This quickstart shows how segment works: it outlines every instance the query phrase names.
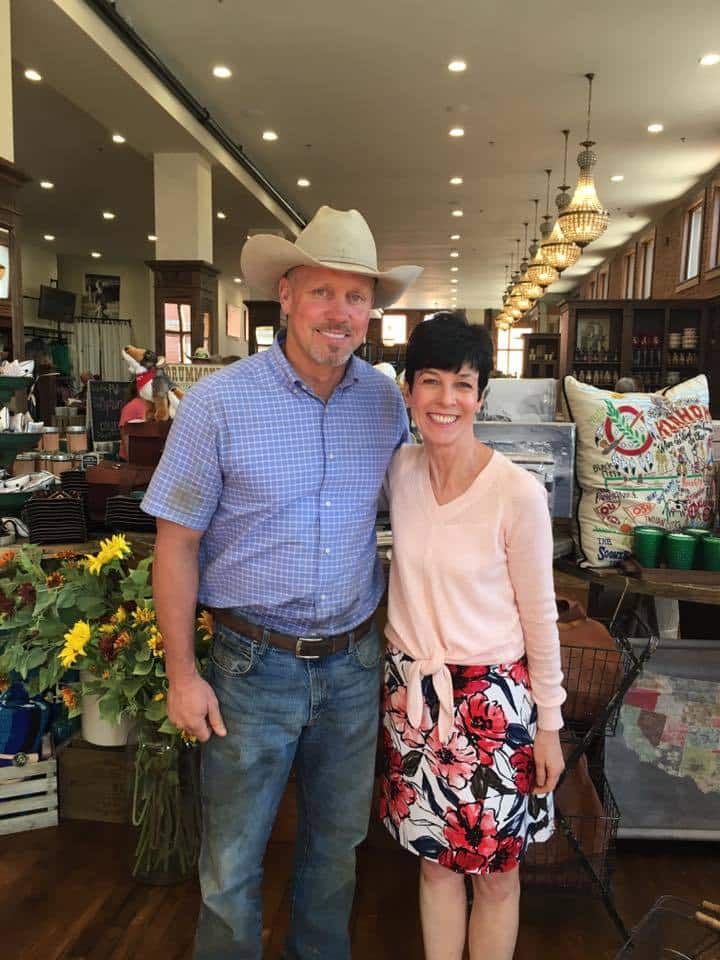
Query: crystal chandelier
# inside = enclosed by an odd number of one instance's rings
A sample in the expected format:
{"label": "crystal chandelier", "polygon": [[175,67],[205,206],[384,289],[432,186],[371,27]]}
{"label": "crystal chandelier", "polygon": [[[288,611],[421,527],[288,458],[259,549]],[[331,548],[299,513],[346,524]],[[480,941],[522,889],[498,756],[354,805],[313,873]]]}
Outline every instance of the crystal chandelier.
{"label": "crystal chandelier", "polygon": [[[534,302],[527,294],[523,287],[519,268],[512,276],[514,283],[509,295],[509,303],[523,313],[525,313],[532,308]],[[520,254],[519,252],[520,242],[519,238],[516,240],[518,261],[520,260]]]}
{"label": "crystal chandelier", "polygon": [[[559,275],[565,270],[574,265],[581,255],[582,251],[578,245],[567,240],[560,225],[559,216],[547,238],[541,245],[541,249],[545,262],[555,269]],[[551,170],[545,169],[548,180],[548,190]]]}
{"label": "crystal chandelier", "polygon": [[597,155],[591,149],[595,144],[590,138],[591,103],[593,72],[585,75],[589,83],[586,140],[581,144],[585,149],[578,154],[577,161],[581,172],[572,199],[566,209],[560,212],[558,219],[566,239],[577,244],[581,248],[598,239],[608,227],[609,212],[603,208],[597,195],[592,171],[597,161]]}
{"label": "crystal chandelier", "polygon": [[[546,262],[542,249],[538,245],[536,237],[534,236],[530,251],[532,257],[526,275],[526,279],[536,284],[544,290],[558,278],[558,274],[554,267]],[[544,240],[548,239],[550,231],[550,217],[548,212],[549,202],[549,183],[548,186],[548,198],[546,202],[546,213],[543,218],[543,224],[541,228],[541,234]],[[535,198],[535,226],[534,233],[537,234],[537,212],[539,200]]]}
{"label": "crystal chandelier", "polygon": [[[529,262],[526,254],[523,258],[521,265],[521,279],[517,285],[521,293],[529,300],[533,302],[540,298],[544,295],[544,289],[534,281],[528,277]],[[527,251],[527,235],[528,221],[524,221],[525,232],[524,245]]]}

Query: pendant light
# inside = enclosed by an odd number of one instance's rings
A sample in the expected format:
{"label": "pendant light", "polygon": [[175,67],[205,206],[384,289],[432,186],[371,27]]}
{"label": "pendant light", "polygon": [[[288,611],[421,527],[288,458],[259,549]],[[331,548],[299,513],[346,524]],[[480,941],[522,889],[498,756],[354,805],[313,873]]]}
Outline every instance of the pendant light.
{"label": "pendant light", "polygon": [[592,84],[595,74],[589,73],[585,75],[588,82],[587,138],[582,143],[584,150],[579,153],[577,158],[580,174],[572,199],[566,209],[561,212],[558,219],[566,239],[577,244],[581,248],[598,239],[606,230],[609,219],[609,212],[603,208],[597,195],[594,179],[592,171],[597,161],[597,154],[590,149],[596,144],[590,137]]}
{"label": "pendant light", "polygon": [[[532,256],[526,278],[539,286],[544,290],[554,282],[559,276],[555,268],[546,262],[542,249],[538,244],[535,235],[530,250]],[[541,235],[544,241],[548,239],[551,228],[550,223],[551,218],[548,212],[549,202],[549,183],[548,186],[546,208],[546,213],[543,218],[543,224],[541,228]],[[537,217],[539,200],[535,198],[535,227],[534,232],[537,236]],[[544,226],[546,230],[542,231]]]}
{"label": "pendant light", "polygon": [[[514,284],[510,292],[509,300],[510,304],[520,310],[522,315],[532,307],[532,302],[522,290],[520,286],[520,273],[519,268],[513,275]],[[516,239],[518,263],[520,258],[519,250],[520,244],[520,238]]]}
{"label": "pendant light", "polygon": [[[520,292],[532,302],[542,297],[544,293],[543,288],[528,277],[529,262],[526,254],[523,258],[521,266],[521,279],[518,285]],[[525,232],[524,241],[525,248],[527,251],[527,241],[528,221],[524,221],[524,228]]]}
{"label": "pendant light", "polygon": [[[558,217],[547,239],[540,245],[545,261],[555,269],[559,276],[565,270],[574,265],[581,255],[582,251],[578,245],[567,240],[560,225],[560,221]],[[548,191],[551,170],[545,169],[548,180]],[[565,165],[567,154],[567,136],[566,144]]]}

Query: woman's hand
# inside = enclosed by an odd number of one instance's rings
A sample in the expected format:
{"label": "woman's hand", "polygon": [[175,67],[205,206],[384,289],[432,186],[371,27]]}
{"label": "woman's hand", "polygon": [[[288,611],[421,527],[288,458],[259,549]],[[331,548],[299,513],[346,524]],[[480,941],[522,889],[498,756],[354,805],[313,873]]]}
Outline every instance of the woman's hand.
{"label": "woman's hand", "polygon": [[532,792],[536,794],[547,794],[554,790],[565,765],[558,731],[537,730],[533,749],[536,774],[536,784]]}

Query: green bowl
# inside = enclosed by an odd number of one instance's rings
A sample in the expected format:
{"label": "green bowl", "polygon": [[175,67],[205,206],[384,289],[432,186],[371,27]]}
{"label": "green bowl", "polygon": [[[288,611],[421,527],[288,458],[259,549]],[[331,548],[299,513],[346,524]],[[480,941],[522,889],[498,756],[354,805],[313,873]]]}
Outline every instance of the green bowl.
{"label": "green bowl", "polygon": [[20,491],[9,493],[0,493],[0,516],[20,516],[22,509],[25,504],[33,495],[34,491]]}
{"label": "green bowl", "polygon": [[37,433],[22,433],[0,432],[0,467],[10,472],[16,455],[22,452],[28,451],[37,447],[40,442],[41,434]]}
{"label": "green bowl", "polygon": [[33,381],[33,377],[6,377],[0,376],[0,406],[3,406],[16,392],[29,388]]}

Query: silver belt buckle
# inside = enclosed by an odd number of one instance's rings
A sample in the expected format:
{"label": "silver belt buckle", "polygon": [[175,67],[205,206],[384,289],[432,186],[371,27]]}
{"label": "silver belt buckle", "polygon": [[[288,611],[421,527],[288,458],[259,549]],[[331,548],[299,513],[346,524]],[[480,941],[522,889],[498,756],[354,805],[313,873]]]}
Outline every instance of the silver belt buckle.
{"label": "silver belt buckle", "polygon": [[295,651],[296,658],[305,659],[319,659],[321,655],[319,654],[306,654],[301,652],[303,643],[312,643],[321,642],[325,639],[321,637],[298,637],[296,644]]}

